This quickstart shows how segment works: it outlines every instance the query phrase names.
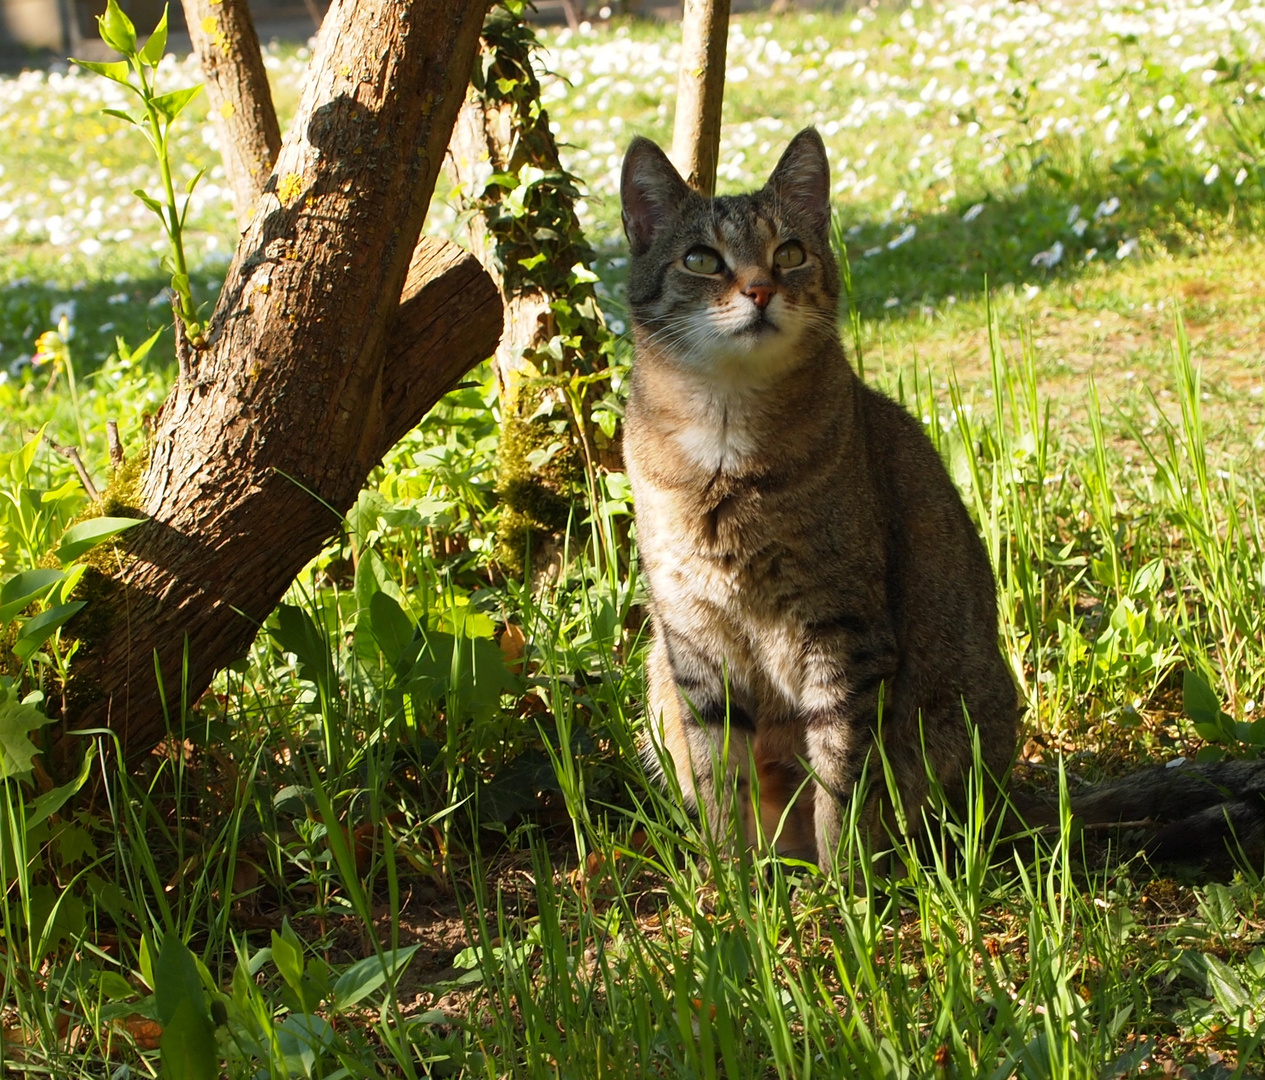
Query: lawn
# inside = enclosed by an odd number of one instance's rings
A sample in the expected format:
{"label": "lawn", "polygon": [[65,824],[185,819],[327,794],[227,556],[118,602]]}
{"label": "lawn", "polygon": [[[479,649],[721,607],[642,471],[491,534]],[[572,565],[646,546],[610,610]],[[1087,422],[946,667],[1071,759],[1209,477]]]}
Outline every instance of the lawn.
{"label": "lawn", "polygon": [[[495,385],[482,368],[387,456],[338,536],[305,572],[251,649],[198,704],[173,709],[173,738],[138,772],[122,774],[102,739],[77,778],[27,763],[19,699],[38,709],[73,658],[57,635],[23,646],[36,610],[0,611],[0,857],[6,889],[0,911],[0,1060],[15,1076],[155,1075],[161,1030],[180,1033],[192,1076],[715,1077],[1220,1077],[1265,1075],[1265,892],[1260,864],[1215,876],[1146,866],[1137,832],[1060,830],[1014,846],[978,811],[948,825],[956,844],[875,864],[854,840],[844,878],[750,854],[734,862],[648,777],[637,755],[645,616],[626,478],[613,470],[594,476],[595,505],[577,505],[571,554],[559,574],[523,584],[495,566]],[[932,4],[739,18],[731,26],[720,190],[758,186],[795,130],[816,124],[832,157],[838,245],[852,276],[840,331],[862,373],[921,417],[981,530],[998,576],[1003,642],[1028,711],[1017,784],[1053,791],[1175,757],[1259,756],[1265,746],[1265,64],[1265,5],[1181,2]],[[157,191],[158,176],[104,79],[60,66],[0,80],[0,582],[43,565],[86,498],[71,465],[31,434],[79,447],[90,474],[107,477],[106,421],[115,419],[131,459],[174,374],[163,235],[133,188]],[[634,133],[669,141],[679,28],[651,21],[541,31],[544,103],[586,197],[582,209],[609,326],[626,332],[617,190],[622,151]],[[206,169],[189,211],[194,296],[212,303],[236,245],[230,202],[205,104],[182,116],[172,147],[181,179]],[[296,104],[307,48],[270,44],[265,56],[284,121]],[[427,230],[457,238],[457,213],[440,195]],[[197,82],[196,62],[167,57],[166,88]],[[622,338],[615,383],[632,358]]]}

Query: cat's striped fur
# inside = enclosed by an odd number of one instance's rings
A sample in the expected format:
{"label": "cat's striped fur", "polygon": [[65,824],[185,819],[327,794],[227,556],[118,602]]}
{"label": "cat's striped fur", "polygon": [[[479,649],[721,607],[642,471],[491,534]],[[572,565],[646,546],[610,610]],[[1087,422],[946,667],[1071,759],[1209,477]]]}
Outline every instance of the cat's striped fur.
{"label": "cat's striped fur", "polygon": [[[810,128],[793,139],[763,190],[710,201],[689,190],[660,149],[644,138],[634,141],[625,160],[622,193],[625,226],[632,250],[628,295],[637,342],[625,430],[625,454],[634,490],[638,542],[652,597],[655,641],[648,665],[648,708],[653,747],[670,755],[685,794],[721,829],[730,813],[712,768],[728,737],[728,768],[749,840],[756,835],[748,762],[755,761],[763,833],[772,839],[791,795],[804,787],[778,838],[779,849],[829,864],[840,833],[842,808],[872,753],[882,704],[882,737],[907,812],[916,813],[929,790],[923,756],[950,797],[962,794],[973,751],[965,713],[980,731],[984,764],[999,779],[1010,767],[1018,730],[1017,692],[998,648],[994,581],[984,549],[937,455],[917,423],[893,402],[862,385],[844,356],[837,330],[838,276],[829,240],[829,172],[822,139]],[[871,826],[877,823],[878,803],[866,809]]]}
{"label": "cat's striped fur", "polygon": [[[708,200],[690,190],[658,146],[636,138],[624,162],[621,197],[632,257],[627,290],[637,350],[625,427],[625,455],[634,489],[639,548],[651,591],[655,640],[647,668],[649,758],[669,757],[685,794],[721,831],[736,810],[748,841],[776,838],[779,850],[830,865],[841,830],[841,810],[868,761],[872,778],[880,771],[873,751],[880,738],[907,813],[915,815],[927,796],[929,771],[951,799],[962,799],[973,756],[969,723],[978,729],[985,784],[1005,781],[1014,752],[1020,716],[1014,684],[998,648],[994,582],[985,552],[943,465],[916,422],[897,406],[859,381],[845,358],[837,333],[838,277],[829,241],[829,171],[821,138],[810,128],[794,137],[764,188],[752,194]],[[1156,861],[1217,863],[1245,855],[1258,866],[1265,851],[1265,761],[1156,767],[1073,795],[1072,810],[1087,821],[1152,825],[1145,849]],[[1059,812],[1049,799],[1027,798],[1019,806],[1030,825],[1056,822]],[[862,813],[871,831],[882,824],[882,802],[873,797]]]}

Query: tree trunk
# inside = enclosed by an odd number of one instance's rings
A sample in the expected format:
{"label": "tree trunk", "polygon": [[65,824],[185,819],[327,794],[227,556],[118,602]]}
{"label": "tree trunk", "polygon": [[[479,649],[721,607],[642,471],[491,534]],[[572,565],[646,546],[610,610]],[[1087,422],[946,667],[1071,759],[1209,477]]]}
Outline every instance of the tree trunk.
{"label": "tree trunk", "polygon": [[117,567],[86,583],[93,599],[74,628],[80,642],[66,694],[66,723],[72,728],[109,725],[132,756],[151,748],[167,731],[154,666],[175,720],[187,656],[184,695],[194,701],[221,667],[242,654],[293,579],[336,529],[373,466],[465,370],[494,350],[502,320],[496,288],[472,259],[436,242],[414,249],[477,48],[484,5],[455,0],[335,0],[322,26],[298,112],[228,273],[205,348],[159,413],[135,507],[149,522],[127,534]]}
{"label": "tree trunk", "polygon": [[240,231],[244,229],[281,148],[281,135],[256,32],[246,0],[182,0],[190,40],[202,67],[211,114],[233,195],[234,209]]}
{"label": "tree trunk", "polygon": [[714,194],[719,151],[730,0],[684,0],[683,33],[671,158],[691,187],[710,197]]}
{"label": "tree trunk", "polygon": [[467,93],[450,144],[449,171],[467,216],[471,246],[502,291],[505,313],[503,334],[494,360],[502,418],[497,467],[497,488],[504,507],[499,528],[498,560],[506,573],[522,574],[528,550],[537,571],[549,564],[572,517],[573,499],[587,495],[585,477],[610,459],[611,437],[590,423],[590,406],[614,345],[596,302],[591,270],[594,254],[585,240],[574,207],[580,191],[562,166],[531,59],[537,43],[531,29],[499,7],[485,22],[480,68]]}

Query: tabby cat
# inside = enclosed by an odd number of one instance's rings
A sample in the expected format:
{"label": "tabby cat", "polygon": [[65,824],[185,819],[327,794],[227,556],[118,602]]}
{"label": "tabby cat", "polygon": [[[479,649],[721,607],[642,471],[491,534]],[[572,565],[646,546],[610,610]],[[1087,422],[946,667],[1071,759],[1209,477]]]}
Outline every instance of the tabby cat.
{"label": "tabby cat", "polygon": [[[749,195],[706,199],[689,188],[657,145],[638,137],[627,152],[622,175],[623,219],[632,254],[627,293],[637,341],[623,445],[635,499],[638,543],[652,598],[654,642],[647,669],[649,726],[655,754],[670,755],[685,795],[720,831],[737,808],[748,840],[757,836],[750,766],[758,782],[760,829],[781,851],[830,865],[841,832],[842,806],[866,767],[881,776],[875,741],[881,737],[906,812],[915,816],[928,794],[928,768],[951,798],[963,796],[972,759],[970,724],[979,730],[983,762],[994,779],[1006,776],[1015,750],[1019,713],[1013,680],[998,646],[995,586],[986,553],[940,459],[917,422],[893,402],[862,384],[845,357],[838,335],[839,280],[830,240],[829,168],[821,137],[811,128],[793,138],[763,189]],[[873,799],[863,814],[871,829],[881,823],[881,804]],[[727,761],[723,783],[712,766]]]}
{"label": "tabby cat", "polygon": [[[933,775],[950,800],[963,801],[973,757],[971,728],[977,729],[986,785],[1005,781],[1020,729],[1017,694],[998,645],[995,586],[986,553],[936,452],[914,419],[854,375],[837,336],[838,274],[830,243],[829,169],[823,142],[814,129],[795,135],[763,188],[749,195],[708,199],[691,190],[655,143],[637,137],[627,152],[622,177],[623,224],[632,252],[627,294],[637,343],[623,446],[635,497],[638,542],[651,593],[654,643],[647,667],[649,758],[670,757],[685,796],[721,835],[736,812],[747,841],[774,840],[779,851],[830,866],[841,834],[842,811],[863,771],[880,778],[879,739],[906,814],[916,821]],[[1227,762],[1152,769],[1076,794],[1072,809],[1090,822],[1146,820],[1157,825],[1147,850],[1157,861],[1224,861],[1235,849],[1257,860],[1265,847],[1265,762]],[[1019,805],[1032,825],[1058,821],[1057,805],[1029,797]],[[882,839],[884,801],[873,795],[861,810],[861,824]]]}

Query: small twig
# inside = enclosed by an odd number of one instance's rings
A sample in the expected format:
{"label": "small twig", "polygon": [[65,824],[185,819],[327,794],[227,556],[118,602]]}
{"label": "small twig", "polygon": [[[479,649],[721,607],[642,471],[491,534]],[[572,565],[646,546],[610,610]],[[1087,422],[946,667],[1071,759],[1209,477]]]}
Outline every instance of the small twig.
{"label": "small twig", "polygon": [[180,297],[174,291],[171,299],[174,317],[175,350],[178,363],[179,379],[181,387],[186,390],[192,388],[193,378],[192,347],[186,335],[180,304]]}
{"label": "small twig", "polygon": [[109,419],[106,424],[109,454],[113,469],[117,470],[123,467],[126,461],[119,434],[117,422]]}
{"label": "small twig", "polygon": [[86,492],[93,501],[100,501],[100,495],[87,470],[81,459],[77,448],[72,446],[62,446],[58,444],[49,436],[45,434],[45,440],[52,450],[71,462],[77,473]]}

